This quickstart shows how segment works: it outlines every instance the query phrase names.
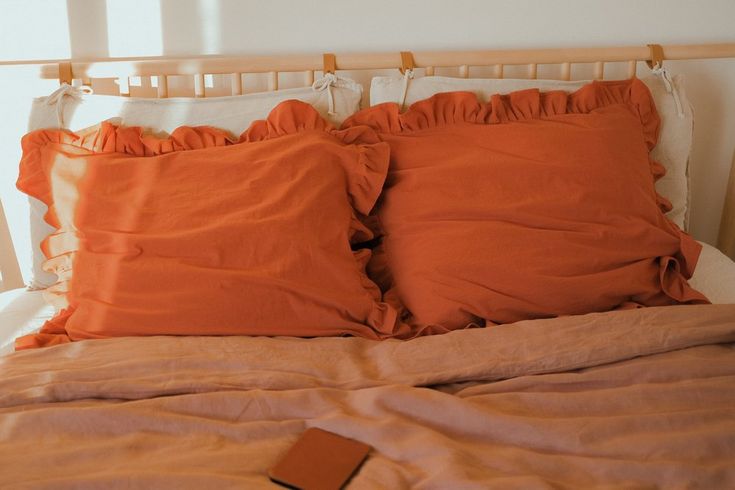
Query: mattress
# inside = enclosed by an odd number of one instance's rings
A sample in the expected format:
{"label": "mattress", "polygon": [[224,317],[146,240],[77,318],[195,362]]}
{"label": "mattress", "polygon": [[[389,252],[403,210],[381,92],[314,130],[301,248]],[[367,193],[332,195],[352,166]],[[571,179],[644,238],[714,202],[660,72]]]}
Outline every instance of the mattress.
{"label": "mattress", "polygon": [[[11,290],[0,294],[0,356],[13,351],[13,342],[16,337],[30,333],[40,328],[44,322],[52,317],[54,312],[53,308],[44,301],[42,291],[31,291],[23,289]],[[693,287],[706,295],[714,304],[735,304],[735,263],[714,247],[705,243],[701,243],[703,247],[694,275],[690,281]]]}

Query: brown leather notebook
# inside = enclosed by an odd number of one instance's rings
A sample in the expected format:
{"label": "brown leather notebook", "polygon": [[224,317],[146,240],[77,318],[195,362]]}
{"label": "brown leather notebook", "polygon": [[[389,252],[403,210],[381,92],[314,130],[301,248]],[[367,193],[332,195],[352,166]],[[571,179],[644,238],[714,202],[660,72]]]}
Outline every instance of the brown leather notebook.
{"label": "brown leather notebook", "polygon": [[286,454],[268,473],[270,478],[275,482],[291,488],[306,490],[337,490],[343,487],[364,461],[371,448],[366,444],[317,428],[311,428],[306,430]]}

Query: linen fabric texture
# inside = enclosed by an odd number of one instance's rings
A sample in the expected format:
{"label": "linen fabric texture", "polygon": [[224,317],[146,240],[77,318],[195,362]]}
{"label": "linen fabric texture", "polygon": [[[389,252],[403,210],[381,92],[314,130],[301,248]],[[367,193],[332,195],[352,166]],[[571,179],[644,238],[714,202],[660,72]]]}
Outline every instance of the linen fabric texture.
{"label": "linen fabric texture", "polygon": [[655,191],[654,181],[663,175],[664,168],[648,156],[657,143],[660,122],[650,91],[637,80],[590,83],[573,93],[532,89],[494,96],[485,104],[470,92],[441,93],[414,104],[402,115],[396,103],[385,103],[362,111],[346,121],[344,127],[371,126],[391,148],[391,166],[377,216],[383,237],[369,269],[386,292],[384,299],[401,311],[401,318],[422,333],[439,333],[470,326],[609,310],[617,308],[708,302],[706,298],[688,285],[702,247],[663,215],[672,205]]}

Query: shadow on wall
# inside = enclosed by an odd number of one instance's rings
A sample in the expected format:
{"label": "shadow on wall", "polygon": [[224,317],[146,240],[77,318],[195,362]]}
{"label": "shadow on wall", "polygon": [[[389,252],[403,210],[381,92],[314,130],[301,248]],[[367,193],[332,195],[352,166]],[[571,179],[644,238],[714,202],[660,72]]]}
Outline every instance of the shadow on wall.
{"label": "shadow on wall", "polygon": [[697,239],[713,244],[717,243],[725,195],[735,142],[735,92],[728,84],[728,80],[735,80],[735,63],[731,60],[695,60],[693,61],[667,62],[667,66],[673,73],[680,73],[685,76],[687,94],[694,108],[694,135],[692,151],[690,159],[690,204],[691,208],[690,231]]}
{"label": "shadow on wall", "polygon": [[[222,21],[222,1],[214,0],[66,0],[71,56],[75,58],[92,58],[175,55],[210,54],[222,53],[223,28],[232,24]],[[245,51],[253,46],[243,46]]]}
{"label": "shadow on wall", "polygon": [[95,0],[66,0],[67,18],[71,58],[89,57],[91,51],[95,57],[110,57],[108,26],[107,2]]}
{"label": "shadow on wall", "polygon": [[735,261],[735,151],[733,151],[732,166],[730,172],[721,222],[718,240],[718,248]]}
{"label": "shadow on wall", "polygon": [[[223,23],[222,12],[222,3],[218,0],[158,0],[160,6],[162,54],[167,55],[179,54],[188,56],[192,52],[185,52],[195,46],[194,52],[204,55],[219,54],[223,53],[223,45],[224,27],[229,24]],[[188,46],[182,53],[181,46]],[[243,48],[253,48],[244,46]]]}

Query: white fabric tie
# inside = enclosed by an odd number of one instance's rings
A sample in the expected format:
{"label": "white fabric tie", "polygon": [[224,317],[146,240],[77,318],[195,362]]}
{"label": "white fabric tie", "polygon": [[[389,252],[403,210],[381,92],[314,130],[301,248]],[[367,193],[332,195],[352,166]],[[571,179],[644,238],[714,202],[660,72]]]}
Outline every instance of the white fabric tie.
{"label": "white fabric tie", "polygon": [[70,97],[76,100],[82,100],[84,94],[90,94],[94,92],[91,87],[84,86],[80,88],[74,87],[68,84],[64,83],[58,89],[48,96],[47,96],[45,101],[47,105],[56,105],[57,120],[59,127],[64,128],[64,119],[63,115],[64,107],[64,101],[66,96]]}
{"label": "white fabric tie", "polygon": [[672,79],[670,74],[667,69],[657,64],[652,70],[652,74],[660,76],[665,86],[668,93],[672,94],[677,108],[677,114],[679,118],[684,118],[683,108],[676,87],[674,87]]}
{"label": "white fabric tie", "polygon": [[325,73],[323,77],[315,81],[312,85],[312,89],[315,91],[322,91],[326,90],[328,99],[328,115],[335,115],[334,100],[332,92],[332,87],[338,83],[339,79],[335,74],[331,73]]}
{"label": "white fabric tie", "polygon": [[407,93],[409,85],[409,81],[414,78],[413,70],[407,68],[404,72],[403,81],[402,92],[401,97],[399,101],[399,105],[400,111],[404,110]]}

